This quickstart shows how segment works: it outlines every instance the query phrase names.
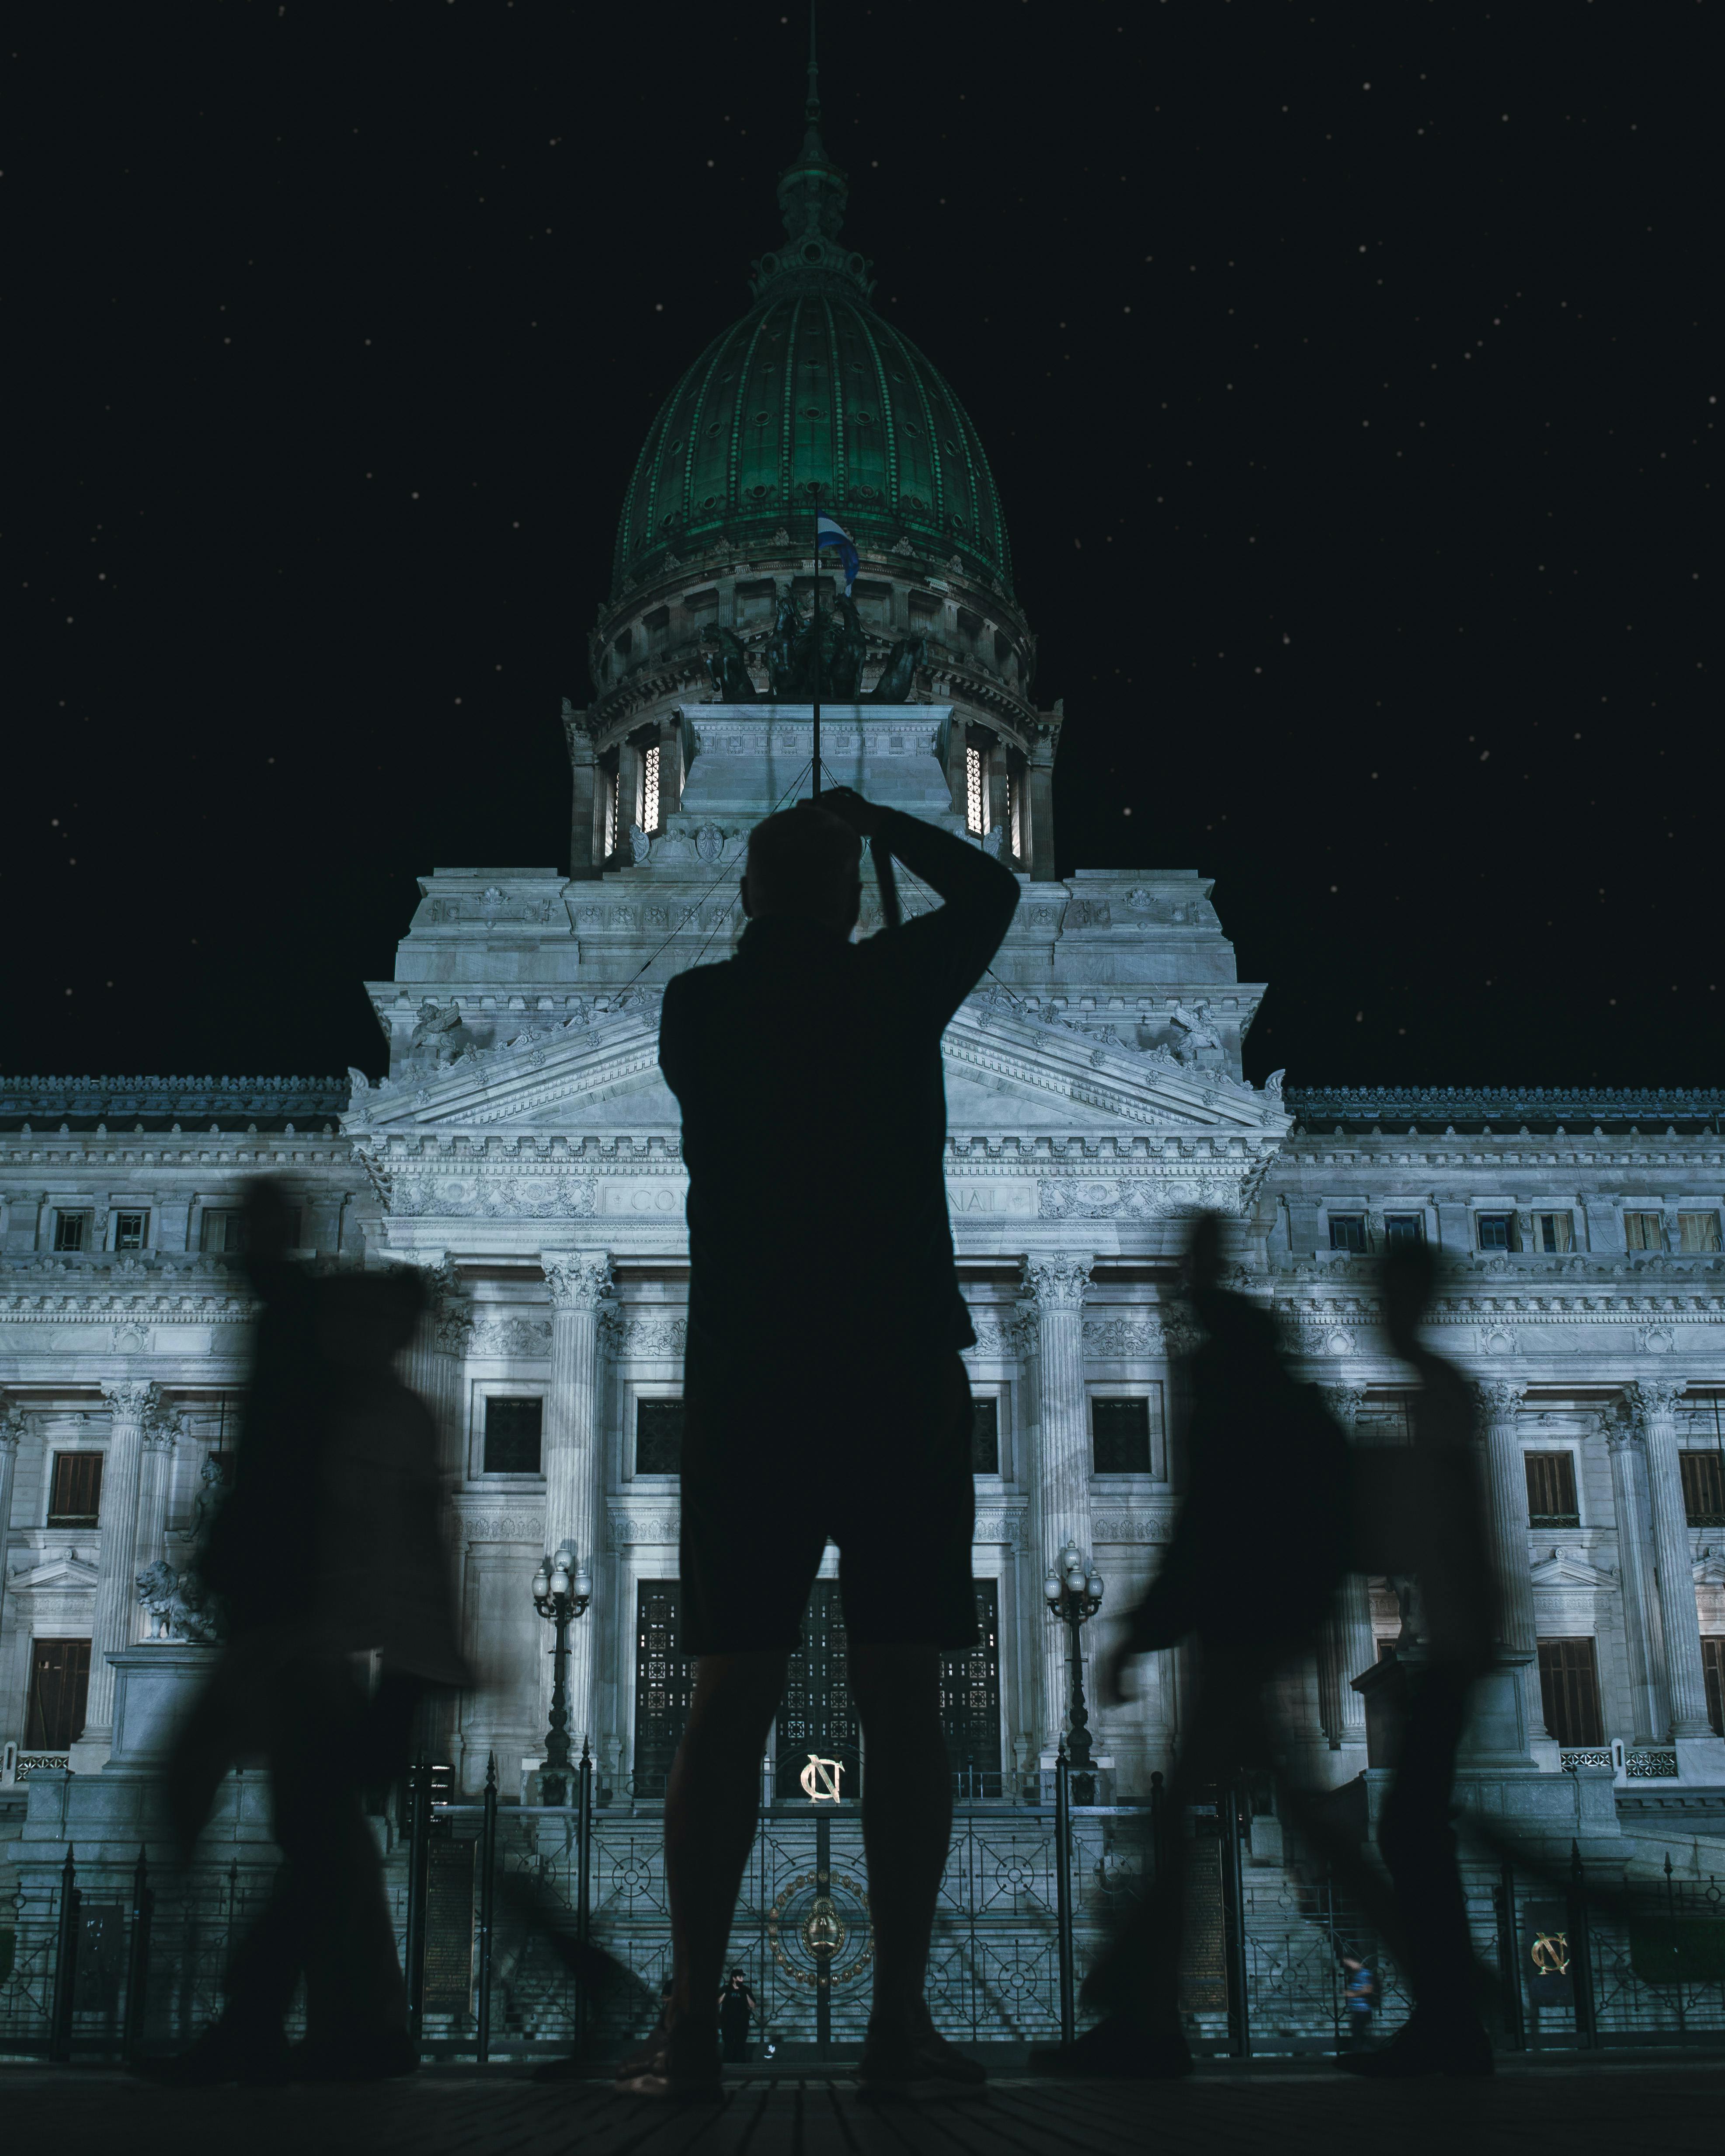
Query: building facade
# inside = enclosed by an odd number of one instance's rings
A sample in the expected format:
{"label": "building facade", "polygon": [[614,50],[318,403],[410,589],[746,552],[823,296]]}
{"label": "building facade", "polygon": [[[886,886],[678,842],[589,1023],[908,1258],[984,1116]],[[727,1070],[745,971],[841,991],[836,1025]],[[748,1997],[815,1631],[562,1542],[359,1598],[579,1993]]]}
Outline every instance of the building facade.
{"label": "building facade", "polygon": [[[687,1264],[678,1113],[655,1065],[659,994],[674,972],[727,956],[742,925],[736,886],[752,824],[808,790],[815,690],[828,779],[971,835],[1019,873],[1023,901],[991,973],[947,1031],[947,1182],[962,1282],[975,1320],[976,1580],[987,1645],[947,1667],[954,1763],[973,1795],[1021,1795],[1046,1772],[1070,1707],[1066,1638],[1048,1616],[1042,1581],[1070,1543],[1106,1578],[1087,1657],[1135,1599],[1169,1534],[1183,1478],[1170,1378],[1189,1322],[1173,1291],[1185,1217],[1206,1206],[1233,1219],[1241,1285],[1271,1303],[1358,1443],[1398,1441],[1410,1379],[1381,1337],[1373,1260],[1396,1237],[1422,1236],[1452,1260],[1435,1338],[1475,1375],[1528,1774],[1609,1765],[1620,1796],[1725,1793],[1725,1093],[1327,1091],[1247,1083],[1240,1055],[1264,984],[1240,981],[1204,877],[1189,870],[1055,872],[1051,774],[1064,714],[1034,702],[1035,641],[1016,598],[1000,501],[976,429],[934,367],[869,304],[868,264],[842,242],[845,186],[812,118],[802,152],[778,184],[786,240],[755,264],[751,310],[694,362],[655,421],[625,497],[611,593],[590,637],[591,701],[563,708],[573,799],[568,874],[550,866],[439,869],[425,877],[390,981],[368,983],[387,1060],[379,1078],[0,1080],[0,1738],[8,1758],[99,1770],[115,1747],[115,1654],[197,1628],[177,1590],[243,1398],[249,1310],[237,1255],[247,1179],[268,1171],[290,1187],[308,1263],[420,1266],[434,1296],[409,1374],[439,1419],[465,1639],[481,1681],[439,1732],[461,1790],[475,1792],[492,1752],[525,1795],[542,1753],[551,1676],[529,1581],[547,1550],[566,1545],[593,1575],[593,1605],[572,1630],[571,1728],[588,1736],[614,1803],[660,1794],[687,1691],[677,1640],[677,1449]],[[1286,1706],[1308,1773],[1338,1784],[1368,1763],[1360,1677],[1402,1626],[1389,1583],[1357,1581]],[[1112,1795],[1137,1798],[1178,1745],[1189,1676],[1173,1653],[1152,1658],[1137,1701],[1091,1714]],[[776,1739],[782,1774],[816,1748],[854,1756],[836,1606],[823,1583]],[[842,521],[862,556],[853,596],[824,570],[814,619],[815,507]]]}

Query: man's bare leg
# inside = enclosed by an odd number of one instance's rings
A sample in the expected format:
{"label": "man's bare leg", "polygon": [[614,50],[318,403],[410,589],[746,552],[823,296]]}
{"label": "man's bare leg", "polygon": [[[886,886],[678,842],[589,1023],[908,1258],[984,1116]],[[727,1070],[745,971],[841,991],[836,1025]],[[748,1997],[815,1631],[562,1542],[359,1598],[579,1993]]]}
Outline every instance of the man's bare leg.
{"label": "man's bare leg", "polygon": [[949,1851],[952,1817],[951,1780],[938,1702],[939,1649],[931,1646],[852,1646],[850,1652],[850,1681],[866,1743],[863,1824],[875,1939],[872,2027],[920,2025],[934,1905]]}
{"label": "man's bare leg", "polygon": [[783,1650],[698,1657],[689,1719],[669,1779],[665,1820],[665,1866],[673,1935],[673,1985],[667,2015],[675,2070],[704,2071],[716,2051],[716,2004],[736,1902],[757,1825],[762,1752],[783,1686],[788,1656]]}

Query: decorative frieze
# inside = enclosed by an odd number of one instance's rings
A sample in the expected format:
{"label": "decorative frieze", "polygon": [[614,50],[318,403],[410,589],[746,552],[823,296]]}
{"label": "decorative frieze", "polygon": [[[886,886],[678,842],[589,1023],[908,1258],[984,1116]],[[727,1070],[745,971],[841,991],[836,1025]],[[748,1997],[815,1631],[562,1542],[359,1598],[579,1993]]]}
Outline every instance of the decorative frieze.
{"label": "decorative frieze", "polygon": [[528,1359],[549,1356],[551,1351],[552,1327],[550,1321],[519,1317],[476,1319],[471,1328],[467,1348],[468,1353],[475,1358]]}

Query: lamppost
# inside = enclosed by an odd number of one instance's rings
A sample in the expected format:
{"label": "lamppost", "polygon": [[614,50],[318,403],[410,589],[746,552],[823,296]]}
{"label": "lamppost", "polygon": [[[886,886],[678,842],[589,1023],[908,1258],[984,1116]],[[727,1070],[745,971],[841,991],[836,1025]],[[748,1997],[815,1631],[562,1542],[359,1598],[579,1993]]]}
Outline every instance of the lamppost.
{"label": "lamppost", "polygon": [[543,1558],[531,1585],[535,1609],[554,1628],[554,1684],[541,1789],[545,1803],[556,1805],[567,1804],[570,1765],[567,1682],[567,1629],[571,1621],[585,1612],[591,1600],[591,1579],[585,1565],[577,1563],[567,1543],[559,1548],[554,1558]]}
{"label": "lamppost", "polygon": [[1080,1633],[1082,1624],[1097,1611],[1103,1596],[1101,1575],[1093,1566],[1088,1573],[1076,1543],[1069,1542],[1045,1581],[1045,1593],[1053,1619],[1070,1627],[1072,1700],[1070,1712],[1068,1753],[1071,1771],[1072,1802],[1087,1805],[1095,1802],[1095,1779],[1091,1769],[1091,1742],[1083,1691]]}

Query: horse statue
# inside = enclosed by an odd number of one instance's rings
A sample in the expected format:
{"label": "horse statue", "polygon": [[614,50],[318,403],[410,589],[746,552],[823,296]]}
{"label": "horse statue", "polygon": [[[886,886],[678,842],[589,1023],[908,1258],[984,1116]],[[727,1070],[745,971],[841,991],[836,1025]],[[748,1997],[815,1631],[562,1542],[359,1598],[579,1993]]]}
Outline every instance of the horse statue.
{"label": "horse statue", "polygon": [[901,704],[910,701],[916,670],[927,663],[927,639],[923,634],[898,639],[887,658],[876,684],[863,700],[870,702]]}
{"label": "horse statue", "polygon": [[744,644],[733,631],[721,626],[710,624],[701,631],[700,640],[705,665],[712,687],[714,700],[723,704],[742,704],[759,701],[759,694],[749,673]]}

